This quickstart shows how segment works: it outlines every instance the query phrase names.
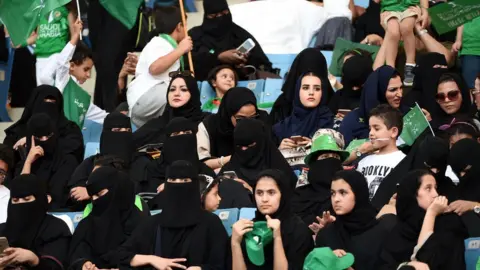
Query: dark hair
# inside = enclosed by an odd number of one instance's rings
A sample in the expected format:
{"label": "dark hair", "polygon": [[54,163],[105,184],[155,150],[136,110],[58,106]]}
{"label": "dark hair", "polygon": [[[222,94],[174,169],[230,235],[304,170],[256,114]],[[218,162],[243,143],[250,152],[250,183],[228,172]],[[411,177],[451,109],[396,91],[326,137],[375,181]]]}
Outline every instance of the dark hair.
{"label": "dark hair", "polygon": [[214,91],[215,91],[215,87],[213,85],[212,81],[216,81],[216,77],[219,72],[224,69],[230,69],[234,73],[235,85],[236,86],[239,80],[238,74],[237,73],[233,67],[229,65],[221,65],[214,68],[209,72],[207,77],[207,81]]}
{"label": "dark hair", "polygon": [[433,176],[431,172],[429,170],[423,169],[417,169],[410,172],[411,175],[415,175],[416,177],[416,188],[417,194],[422,182],[422,178],[427,175],[429,175]]}
{"label": "dark hair", "polygon": [[169,6],[167,7],[159,7],[155,9],[154,13],[155,31],[152,31],[156,34],[153,36],[157,36],[160,34],[171,34],[176,28],[179,23],[182,23],[182,19],[180,9],[175,6]]}
{"label": "dark hair", "polygon": [[91,49],[84,43],[80,41],[77,43],[76,48],[72,58],[70,61],[71,63],[72,61],[75,65],[79,65],[83,64],[84,61],[89,58],[93,60],[93,57]]}
{"label": "dark hair", "polygon": [[13,170],[14,160],[14,154],[13,149],[9,146],[5,144],[0,144],[0,159],[8,165],[8,170],[11,171]]}
{"label": "dark hair", "polygon": [[381,104],[371,110],[370,114],[370,118],[374,116],[379,118],[383,120],[384,123],[388,129],[395,127],[398,129],[398,134],[397,138],[402,133],[403,125],[403,116],[402,114],[399,110],[394,108],[387,104]]}
{"label": "dark hair", "polygon": [[114,168],[120,170],[126,170],[127,166],[124,160],[120,158],[113,155],[99,155],[94,158],[94,167],[98,166],[102,167],[106,167],[106,166]]}
{"label": "dark hair", "polygon": [[206,195],[210,192],[213,187],[220,184],[223,179],[223,176],[218,177],[214,178],[210,176],[201,174],[198,178],[199,182],[199,187],[201,199],[202,208],[204,208],[205,199]]}
{"label": "dark hair", "polygon": [[452,136],[461,134],[465,134],[470,136],[474,139],[478,138],[480,134],[479,133],[478,127],[476,126],[474,122],[469,119],[465,119],[467,120],[459,120],[454,122],[446,131],[448,135],[448,136]]}
{"label": "dark hair", "polygon": [[443,74],[442,74],[439,79],[438,84],[439,85],[443,83],[450,82],[455,82],[457,84],[456,80],[455,79],[451,74],[447,73]]}

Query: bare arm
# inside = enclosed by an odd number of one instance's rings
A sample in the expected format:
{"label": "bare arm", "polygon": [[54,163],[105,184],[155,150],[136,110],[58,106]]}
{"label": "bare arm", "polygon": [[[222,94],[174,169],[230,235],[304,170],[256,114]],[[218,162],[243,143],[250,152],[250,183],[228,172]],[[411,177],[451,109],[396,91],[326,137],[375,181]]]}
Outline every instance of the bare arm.
{"label": "bare arm", "polygon": [[223,157],[223,165],[221,164],[222,162],[221,158],[210,159],[203,162],[207,165],[207,166],[214,170],[224,167],[222,166],[224,165],[230,161],[231,157],[232,156],[225,156],[227,157]]}
{"label": "bare arm", "polygon": [[139,267],[149,265],[149,255],[135,255],[132,259],[130,263],[130,266],[135,267]]}
{"label": "bare arm", "polygon": [[460,43],[463,39],[463,33],[464,25],[462,25],[457,28],[456,41],[460,41]]}
{"label": "bare arm", "polygon": [[178,47],[173,51],[166,55],[159,58],[154,62],[150,65],[149,70],[150,74],[155,76],[163,73],[166,71],[183,55],[183,51]]}
{"label": "bare arm", "polygon": [[422,42],[425,46],[426,50],[429,52],[436,52],[444,55],[447,61],[448,65],[450,65],[454,63],[454,55],[446,48],[434,38],[427,32],[423,32],[425,33],[420,33],[419,32],[418,37]]}
{"label": "bare arm", "polygon": [[386,48],[385,44],[387,43],[382,43],[382,44],[376,56],[373,67],[373,70],[375,70],[384,65],[385,63],[386,58],[385,53]]}
{"label": "bare arm", "polygon": [[247,269],[243,255],[242,248],[241,250],[241,245],[232,241],[231,245],[232,253],[232,270],[247,270]]}

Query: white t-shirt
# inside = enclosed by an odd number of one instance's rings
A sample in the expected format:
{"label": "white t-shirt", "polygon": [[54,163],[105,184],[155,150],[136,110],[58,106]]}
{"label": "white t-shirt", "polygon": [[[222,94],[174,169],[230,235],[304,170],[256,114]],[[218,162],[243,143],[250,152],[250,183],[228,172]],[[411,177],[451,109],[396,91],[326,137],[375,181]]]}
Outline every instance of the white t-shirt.
{"label": "white t-shirt", "polygon": [[7,213],[8,205],[10,198],[10,190],[6,187],[4,185],[0,185],[0,223],[5,223],[7,219]]}
{"label": "white t-shirt", "polygon": [[364,175],[368,183],[370,199],[372,199],[379,186],[383,180],[402,160],[406,155],[400,150],[387,154],[380,155],[378,154],[368,156],[361,160],[358,165],[357,170]]}
{"label": "white t-shirt", "polygon": [[[154,37],[144,48],[140,54],[136,68],[135,79],[128,85],[127,98],[131,113],[133,107],[141,96],[148,92],[153,87],[160,84],[165,88],[165,93],[170,81],[169,72],[180,70],[180,60],[178,60],[164,73],[157,75],[150,74],[149,69],[151,65],[158,59],[170,53],[175,49],[168,41],[161,37]],[[161,104],[157,105],[161,107]]]}

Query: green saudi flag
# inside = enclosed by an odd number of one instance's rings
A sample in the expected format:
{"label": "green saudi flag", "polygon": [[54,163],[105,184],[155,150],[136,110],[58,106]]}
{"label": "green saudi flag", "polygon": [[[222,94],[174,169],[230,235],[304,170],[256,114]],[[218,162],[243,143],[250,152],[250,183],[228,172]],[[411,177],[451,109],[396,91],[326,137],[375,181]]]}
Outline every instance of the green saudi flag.
{"label": "green saudi flag", "polygon": [[139,11],[140,4],[145,0],[100,0],[100,2],[105,9],[114,17],[117,19],[129,29],[133,28],[136,22]]}
{"label": "green saudi flag", "polygon": [[63,91],[64,107],[64,112],[67,119],[74,122],[82,129],[85,117],[87,112],[90,105],[91,100],[91,96],[82,88],[75,82],[70,78],[70,79]]}
{"label": "green saudi flag", "polygon": [[458,27],[480,16],[480,1],[476,0],[456,0],[445,3],[442,3],[434,6],[428,9],[433,25],[439,34],[443,34],[454,30]]}
{"label": "green saudi flag", "polygon": [[353,152],[357,149],[364,143],[370,140],[366,139],[357,139],[352,141],[351,141],[347,148],[345,150],[351,154]]}
{"label": "green saudi flag", "polygon": [[65,5],[72,0],[0,0],[0,20],[7,28],[13,44],[18,45],[25,43],[25,42],[38,25],[41,17],[46,16],[53,10],[57,8]]}
{"label": "green saudi flag", "polygon": [[[411,109],[403,118],[403,130],[399,138],[399,141],[407,145],[411,146],[424,130],[429,127],[432,130],[429,123],[426,118],[418,104]],[[433,130],[432,133],[434,136]]]}

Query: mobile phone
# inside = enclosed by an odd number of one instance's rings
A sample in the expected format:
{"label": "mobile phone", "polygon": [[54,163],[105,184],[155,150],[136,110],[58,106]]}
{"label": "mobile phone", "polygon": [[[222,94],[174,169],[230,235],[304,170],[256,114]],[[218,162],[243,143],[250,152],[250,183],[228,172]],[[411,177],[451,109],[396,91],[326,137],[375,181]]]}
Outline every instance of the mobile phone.
{"label": "mobile phone", "polygon": [[301,136],[297,135],[298,136],[291,136],[290,139],[294,141],[296,143],[302,142],[306,140]]}
{"label": "mobile phone", "polygon": [[255,46],[255,44],[251,38],[248,38],[245,42],[238,47],[237,50],[238,51],[243,54],[245,54],[251,51]]}
{"label": "mobile phone", "polygon": [[4,253],[5,249],[9,248],[9,244],[7,238],[5,237],[0,237],[0,253]]}
{"label": "mobile phone", "polygon": [[223,171],[223,176],[224,176],[230,179],[237,179],[238,177],[235,172],[236,171],[225,171],[224,173]]}
{"label": "mobile phone", "polygon": [[346,115],[352,111],[348,109],[338,109],[338,113],[345,115]]}

